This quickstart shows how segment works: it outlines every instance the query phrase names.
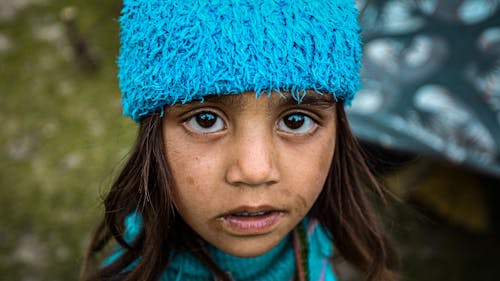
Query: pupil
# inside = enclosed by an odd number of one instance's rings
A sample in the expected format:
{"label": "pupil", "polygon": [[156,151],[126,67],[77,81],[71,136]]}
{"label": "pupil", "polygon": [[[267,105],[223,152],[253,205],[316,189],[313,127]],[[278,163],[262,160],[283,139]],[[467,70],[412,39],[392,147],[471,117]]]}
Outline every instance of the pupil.
{"label": "pupil", "polygon": [[304,116],[303,116],[295,114],[294,115],[290,115],[286,117],[285,122],[286,126],[290,128],[291,129],[297,129],[301,127],[304,123]]}
{"label": "pupil", "polygon": [[215,118],[214,114],[208,113],[201,113],[196,116],[196,122],[202,127],[207,128],[211,127],[215,124],[216,120],[216,116]]}

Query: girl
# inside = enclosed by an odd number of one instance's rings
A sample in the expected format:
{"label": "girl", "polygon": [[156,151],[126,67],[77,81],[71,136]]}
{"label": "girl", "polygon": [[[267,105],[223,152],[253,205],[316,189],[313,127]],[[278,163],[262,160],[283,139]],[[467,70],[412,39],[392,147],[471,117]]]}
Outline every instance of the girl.
{"label": "girl", "polygon": [[125,114],[140,124],[137,141],[129,159],[105,199],[106,212],[91,243],[87,260],[100,253],[112,239],[118,243],[116,250],[86,280],[259,280],[337,280],[331,265],[333,246],[350,262],[366,273],[366,280],[395,280],[395,256],[373,212],[366,193],[383,196],[363,159],[345,116],[344,105],[349,104],[358,88],[361,50],[356,8],[351,0],[318,1],[239,0],[197,1],[126,0],[120,17],[121,45],[118,66]]}

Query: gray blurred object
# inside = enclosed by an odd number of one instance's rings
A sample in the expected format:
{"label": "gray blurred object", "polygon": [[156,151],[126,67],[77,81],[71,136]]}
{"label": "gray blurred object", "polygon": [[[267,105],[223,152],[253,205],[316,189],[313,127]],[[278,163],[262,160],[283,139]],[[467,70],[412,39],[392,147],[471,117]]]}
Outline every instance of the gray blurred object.
{"label": "gray blurred object", "polygon": [[378,0],[358,1],[358,6],[362,12],[361,22],[364,45],[364,67],[362,73],[362,89],[348,112],[354,130],[361,140],[380,145],[386,148],[410,152],[446,160],[461,165],[467,166],[487,174],[500,176],[500,0],[451,0],[447,1],[429,0],[418,1],[402,0],[384,1]]}

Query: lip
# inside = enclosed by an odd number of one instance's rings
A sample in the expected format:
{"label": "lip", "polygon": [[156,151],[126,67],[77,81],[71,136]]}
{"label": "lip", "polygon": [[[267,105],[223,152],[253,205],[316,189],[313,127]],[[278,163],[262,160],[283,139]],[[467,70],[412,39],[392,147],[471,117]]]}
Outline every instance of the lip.
{"label": "lip", "polygon": [[[217,219],[226,230],[231,234],[239,236],[256,235],[262,235],[271,232],[284,214],[284,211],[268,206],[259,206],[255,207],[249,206],[242,206],[225,213],[217,218]],[[238,215],[246,212],[246,216]]]}

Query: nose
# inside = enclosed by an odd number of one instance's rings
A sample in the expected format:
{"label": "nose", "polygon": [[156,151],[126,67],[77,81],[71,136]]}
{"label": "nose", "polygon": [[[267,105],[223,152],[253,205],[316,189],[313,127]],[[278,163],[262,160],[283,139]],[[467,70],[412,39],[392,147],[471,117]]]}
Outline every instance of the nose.
{"label": "nose", "polygon": [[252,128],[253,133],[247,134],[242,134],[234,139],[231,145],[230,161],[226,173],[226,181],[232,185],[237,186],[248,186],[252,187],[267,186],[277,183],[280,179],[280,175],[278,167],[278,151],[270,133],[260,132],[254,128]]}

